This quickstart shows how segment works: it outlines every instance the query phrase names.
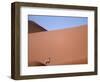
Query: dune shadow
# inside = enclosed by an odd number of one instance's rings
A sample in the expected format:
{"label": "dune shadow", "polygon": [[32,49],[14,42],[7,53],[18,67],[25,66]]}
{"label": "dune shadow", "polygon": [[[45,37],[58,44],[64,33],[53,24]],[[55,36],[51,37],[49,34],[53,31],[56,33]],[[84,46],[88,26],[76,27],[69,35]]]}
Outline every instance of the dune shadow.
{"label": "dune shadow", "polygon": [[29,66],[45,66],[47,65],[38,61],[34,61],[34,62],[29,63]]}

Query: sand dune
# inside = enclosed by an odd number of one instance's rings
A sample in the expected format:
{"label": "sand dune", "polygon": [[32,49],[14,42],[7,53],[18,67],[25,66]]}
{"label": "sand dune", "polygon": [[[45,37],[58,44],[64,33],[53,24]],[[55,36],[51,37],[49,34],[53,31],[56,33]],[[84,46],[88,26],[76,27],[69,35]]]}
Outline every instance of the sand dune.
{"label": "sand dune", "polygon": [[44,31],[48,31],[47,30],[43,28],[43,27],[32,21],[28,21],[28,33],[32,33]]}
{"label": "sand dune", "polygon": [[[29,63],[28,61],[29,66],[33,66],[34,64],[36,67],[35,61],[40,62],[45,65],[61,65],[65,64],[63,65],[72,64],[86,64],[87,62],[87,25],[84,25],[80,26],[72,28],[60,30],[44,32],[33,33],[29,33],[28,38],[29,49],[27,50],[29,50],[28,57]],[[50,58],[49,63],[46,63],[49,57],[49,60]]]}

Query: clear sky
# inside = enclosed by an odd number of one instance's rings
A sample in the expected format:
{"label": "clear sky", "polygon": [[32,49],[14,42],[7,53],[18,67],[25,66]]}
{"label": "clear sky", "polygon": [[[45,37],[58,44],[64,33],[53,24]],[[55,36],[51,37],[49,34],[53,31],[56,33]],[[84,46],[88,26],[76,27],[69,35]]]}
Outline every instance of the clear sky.
{"label": "clear sky", "polygon": [[29,15],[28,18],[28,20],[34,21],[35,22],[44,28],[49,31],[54,30],[60,29],[71,28],[76,26],[85,25],[83,24],[88,24],[88,18],[86,17],[76,17],[62,16],[47,16],[43,15],[45,16],[39,15]]}

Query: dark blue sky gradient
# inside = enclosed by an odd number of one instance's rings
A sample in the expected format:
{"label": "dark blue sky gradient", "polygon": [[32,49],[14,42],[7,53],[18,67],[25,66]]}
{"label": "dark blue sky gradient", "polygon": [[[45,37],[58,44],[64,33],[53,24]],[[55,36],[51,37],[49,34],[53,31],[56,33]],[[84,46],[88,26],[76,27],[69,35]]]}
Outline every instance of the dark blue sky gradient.
{"label": "dark blue sky gradient", "polygon": [[62,16],[47,16],[43,15],[45,16],[39,15],[41,16],[37,15],[29,15],[28,18],[28,20],[34,21],[35,22],[41,26],[49,31],[54,30],[61,29],[70,28],[82,25],[88,24],[88,18],[86,17],[76,17]]}

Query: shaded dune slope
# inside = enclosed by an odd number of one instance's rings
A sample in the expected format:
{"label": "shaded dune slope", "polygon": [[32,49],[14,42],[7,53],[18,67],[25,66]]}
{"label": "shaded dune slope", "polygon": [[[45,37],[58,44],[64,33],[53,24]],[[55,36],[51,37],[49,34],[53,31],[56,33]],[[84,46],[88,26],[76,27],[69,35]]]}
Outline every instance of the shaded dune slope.
{"label": "shaded dune slope", "polygon": [[44,31],[48,31],[45,29],[41,26],[34,22],[29,20],[28,23],[28,33],[32,33]]}

